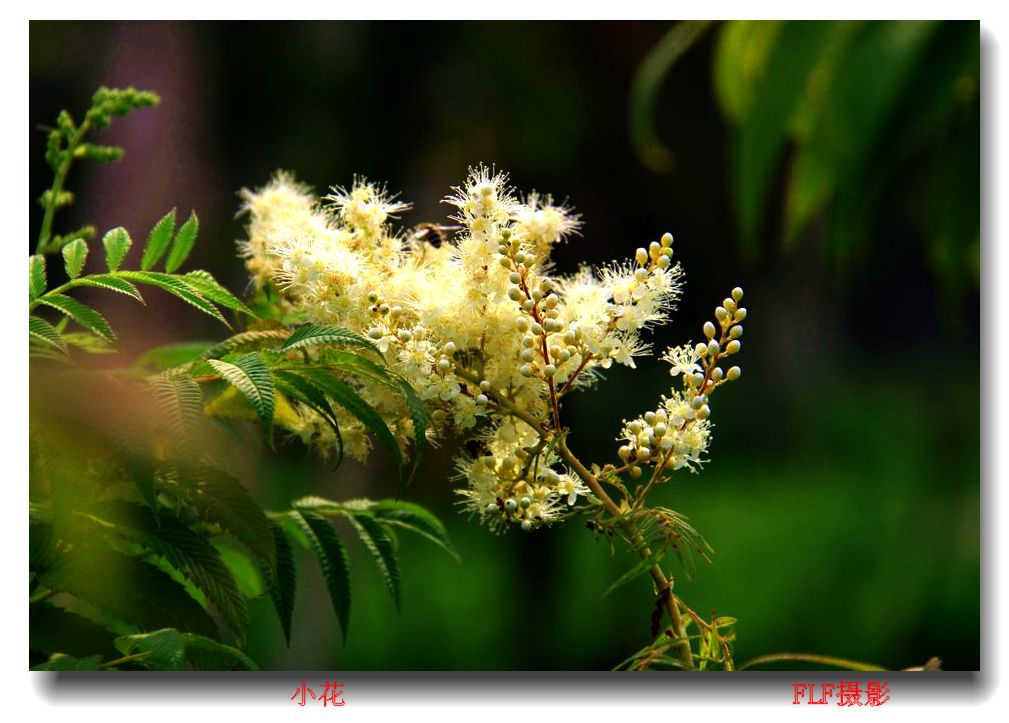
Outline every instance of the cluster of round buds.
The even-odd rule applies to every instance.
[[[635,255],[635,260],[638,266],[647,270],[650,265],[655,265],[663,269],[669,268],[672,263],[673,250],[672,249],[674,239],[670,233],[664,233],[659,242],[651,242],[647,250],[644,248],[637,248]]]
[[[659,407],[625,424],[622,434],[623,445],[618,449],[618,455],[627,467],[632,478],[640,477],[644,466],[660,466],[664,469],[674,469],[700,462],[700,455],[707,446],[708,426],[706,420],[710,413],[703,396],[694,397],[689,402],[675,392],[671,398],[663,398]]]
[[[732,291],[715,310],[715,318],[720,328],[710,321],[704,324],[703,331],[707,341],[698,343],[693,350],[703,367],[703,371],[684,375],[685,391],[701,394],[709,394],[713,389],[727,381],[734,381],[740,378],[741,370],[739,366],[733,365],[726,369],[719,365],[725,358],[737,354],[741,349],[742,323],[748,313],[744,307],[739,306],[744,294],[742,288],[736,287]]]

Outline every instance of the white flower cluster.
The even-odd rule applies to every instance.
[[[248,238],[240,247],[257,285],[270,284],[282,294],[284,307],[315,323],[343,326],[375,340],[392,370],[402,375],[424,399],[432,415],[432,437],[453,429],[463,432],[486,420],[478,436],[485,452],[457,463],[468,487],[460,491],[467,507],[492,523],[515,522],[527,529],[552,522],[588,491],[541,441],[541,429],[559,429],[559,399],[572,390],[591,383],[598,372],[615,362],[634,367],[634,357],[647,350],[638,334],[647,326],[664,322],[680,290],[680,268],[672,262],[672,236],[638,249],[632,261],[567,277],[549,275],[551,247],[577,231],[581,222],[570,210],[534,193],[520,199],[503,176],[480,166],[445,200],[455,208],[460,232],[440,245],[390,228],[389,220],[409,207],[363,179],[321,201],[287,175],[280,174],[258,192],[244,192]],[[413,434],[408,411],[399,399],[378,385],[362,387],[360,391],[383,415],[404,448]],[[346,453],[363,458],[369,445],[358,423],[344,417]],[[302,408],[300,435],[326,440],[323,423]]]
[[[746,317],[746,309],[738,306],[744,292],[738,287],[715,309],[715,316],[721,328],[720,337],[716,339],[716,326],[711,322],[706,322],[703,331],[709,341],[669,348],[662,358],[670,364],[670,375],[681,380],[681,389],[673,389],[668,397],[663,396],[658,408],[624,424],[619,440],[625,442],[618,450],[618,456],[624,461],[631,476],[637,478],[642,476],[642,466],[654,466],[660,470],[677,470],[685,467],[697,472],[708,445],[710,432],[708,397],[714,389],[727,382],[737,380],[741,375],[740,367],[732,366],[726,372],[718,364],[741,349],[742,322]]]

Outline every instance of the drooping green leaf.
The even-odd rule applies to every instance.
[[[65,267],[67,274],[70,279],[76,279],[82,272],[88,253],[88,247],[86,242],[82,239],[77,239],[63,246],[61,252],[64,259]]]
[[[830,36],[841,31],[835,22],[791,21],[782,24],[768,53],[762,74],[753,87],[752,98],[740,120],[734,157],[734,179],[735,205],[740,227],[740,238],[745,247],[753,250],[774,165],[785,146],[791,119],[821,55],[829,45]]]
[[[293,400],[304,404],[313,410],[323,418],[334,432],[337,444],[337,466],[342,462],[344,452],[342,435],[337,418],[324,392],[307,380],[293,373],[278,370],[274,375],[274,380],[278,390]]]
[[[103,239],[103,243],[106,255],[106,263],[109,271],[113,272],[117,271],[125,258],[128,252],[132,242],[127,231],[121,227],[117,227],[107,232]]]
[[[63,294],[51,293],[38,298],[40,302],[62,312],[82,327],[89,329],[103,338],[110,343],[115,343],[116,339],[115,334],[106,320],[100,313],[78,300]]]
[[[62,554],[56,564],[39,577],[40,582],[48,587],[66,592],[84,599],[118,620],[135,625],[140,629],[154,629],[166,623],[180,629],[217,637],[216,627],[206,611],[176,582],[169,575],[153,566],[117,552],[95,537]]]
[[[198,220],[195,212],[191,212],[190,216],[185,223],[181,226],[176,234],[172,247],[165,264],[165,270],[169,273],[174,273],[187,258],[192,249],[198,234]]]
[[[255,411],[260,422],[268,437],[272,430],[275,403],[272,377],[261,356],[256,352],[249,352],[231,363],[213,359],[207,361],[226,381],[237,389],[249,402]]]
[[[284,632],[286,644],[290,647],[292,620],[296,589],[296,570],[291,546],[283,529],[277,522],[270,520],[269,525],[275,547],[276,566],[272,575],[267,569],[268,588]]]
[[[50,324],[46,321],[36,316],[29,316],[29,331],[30,337],[55,348],[63,352],[67,351],[66,345],[58,331]]]
[[[853,170],[861,166],[889,112],[920,54],[938,26],[936,22],[914,21],[876,21],[865,24],[846,46],[843,58],[838,61],[844,72],[835,73],[808,139],[801,149],[789,181],[786,215],[786,239],[794,239],[828,200],[836,187],[848,185]]]
[[[294,510],[288,514],[299,526],[307,538],[319,562],[335,612],[340,623],[344,640],[347,636],[351,598],[350,593],[349,560],[346,550],[331,523],[316,513],[305,510]]]
[[[158,347],[150,350],[141,356],[135,363],[137,367],[154,369],[160,371],[188,364],[200,358],[211,346],[213,342],[184,342]]]
[[[34,300],[45,291],[47,283],[46,274],[45,257],[40,254],[29,256],[29,296],[30,300]]]
[[[607,588],[602,597],[606,597],[615,590],[630,581],[646,573],[652,565],[662,560],[662,555],[656,555],[654,556],[640,559],[628,570],[619,577]]]
[[[180,277],[152,271],[120,271],[117,276],[138,283],[148,284],[162,289],[185,301],[196,308],[220,321],[230,328],[230,325],[217,308],[209,301],[197,292]]]
[[[737,123],[744,117],[754,97],[754,89],[757,81],[763,74],[766,62],[782,25],[782,21],[766,20],[737,20],[724,23],[719,34],[714,55],[714,84],[715,94],[723,113]]]
[[[104,274],[92,275],[77,279],[76,283],[79,285],[111,290],[131,297],[142,303],[145,303],[137,288],[130,282],[115,276]]]
[[[392,539],[386,530],[371,516],[364,514],[351,514],[348,519],[373,558],[398,610],[400,605],[400,578],[395,546]]]
[[[115,525],[118,533],[141,544],[163,557],[215,605],[227,623],[240,639],[244,638],[249,623],[246,601],[238,590],[236,581],[216,550],[209,542],[176,518],[164,513],[156,520],[151,510],[144,506],[119,500],[105,502],[97,514]]]
[[[253,350],[279,348],[284,340],[289,336],[289,332],[282,329],[256,330],[238,333],[210,347],[203,353],[202,357],[208,359],[220,357],[230,353],[246,350]]]
[[[402,455],[395,438],[382,416],[348,385],[329,373],[319,369],[297,369],[292,371],[304,377],[317,387],[323,390],[333,402],[343,407],[365,425],[366,429],[375,435],[392,456],[396,464],[399,477],[402,481],[403,464]]]
[[[435,543],[459,561],[459,555],[451,541],[443,524],[434,514],[418,504],[397,500],[383,500],[373,504],[368,509],[374,517],[384,524],[400,527],[422,536]]]
[[[206,518],[221,526],[266,565],[268,570],[273,570],[277,564],[275,540],[271,532],[271,525],[263,509],[237,479],[219,470],[210,467],[199,470],[193,492],[193,502]]]
[[[148,236],[141,262],[141,270],[151,270],[160,260],[168,249],[175,227],[176,212],[173,208],[169,213],[162,217],[154,226]]]
[[[204,270],[194,270],[183,275],[182,279],[203,297],[215,303],[230,309],[255,317],[255,313],[239,299],[218,283],[210,273]]]
[[[312,324],[308,324],[297,329],[293,332],[282,347],[282,351],[285,351],[312,346],[323,345],[352,346],[368,349],[380,354],[378,348],[370,341],[356,333],[345,328]]]

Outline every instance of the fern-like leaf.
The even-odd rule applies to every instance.
[[[155,224],[148,236],[141,261],[141,269],[145,271],[153,268],[163,257],[171,242],[175,227],[176,210],[172,209]]]
[[[47,282],[45,256],[38,254],[29,257],[29,299],[34,300],[46,290]]]
[[[347,636],[351,601],[350,594],[349,561],[346,550],[331,523],[315,512],[294,510],[289,514],[305,535],[319,562],[335,612],[340,623],[344,641]]]
[[[94,332],[110,343],[117,342],[115,334],[105,318],[98,312],[84,303],[63,294],[50,293],[39,298],[40,302],[60,311],[81,326]]]
[[[131,281],[154,286],[170,293],[216,319],[230,328],[230,324],[213,304],[201,295],[191,286],[179,277],[168,274],[150,271],[120,271],[117,276]]]
[[[201,670],[240,670],[255,671],[259,668],[245,653],[233,647],[202,636],[167,628],[148,633],[122,636],[115,639],[116,648],[125,656],[137,656],[137,663],[150,670],[183,670],[187,663]]]
[[[207,361],[219,373],[222,378],[237,389],[248,401],[253,408],[268,438],[272,430],[275,403],[272,377],[261,356],[256,352],[250,352],[236,359],[234,363],[213,359]]]
[[[128,281],[118,277],[106,274],[99,274],[95,275],[90,275],[76,280],[76,284],[79,285],[105,289],[114,291],[131,297],[142,303],[145,303],[136,286]]]
[[[292,621],[296,589],[296,572],[291,545],[280,525],[271,520],[270,529],[276,550],[276,565],[273,574],[267,574],[268,588],[283,629],[287,645],[290,646]]]
[[[241,351],[278,348],[289,335],[288,331],[280,329],[272,330],[255,330],[238,333],[208,348],[201,356],[205,359],[210,359]]]
[[[397,609],[400,605],[400,578],[395,546],[392,539],[387,530],[372,517],[364,514],[358,515],[351,514],[348,519],[373,558],[379,570],[382,577],[392,596]]]
[[[371,514],[383,524],[402,528],[424,537],[437,545],[453,556],[456,560],[460,560],[460,556],[452,543],[442,522],[433,514],[423,507],[413,503],[397,500],[384,500],[373,504],[368,509]]]
[[[88,247],[86,242],[82,239],[77,239],[61,247],[61,252],[64,259],[65,267],[67,274],[70,279],[76,279],[81,273],[85,264],[88,252]]]
[[[187,258],[192,249],[198,234],[198,220],[195,212],[191,212],[190,216],[185,223],[181,226],[176,234],[172,247],[165,264],[165,268],[168,273],[174,273]]]
[[[67,347],[60,334],[53,326],[46,321],[36,316],[29,316],[29,334],[31,339],[36,340],[65,353],[67,351]]]
[[[219,284],[209,272],[202,270],[195,270],[185,274],[180,278],[198,293],[205,298],[221,306],[255,317],[255,313],[240,300]]]
[[[122,226],[111,230],[104,236],[103,240],[106,256],[106,264],[110,272],[114,272],[118,270],[126,256],[132,243],[128,233]]]
[[[263,509],[237,479],[217,469],[206,467],[197,472],[195,485],[193,489],[193,503],[204,517],[217,524],[233,536],[262,562],[271,575],[277,564],[276,547],[269,520]]]
[[[282,351],[286,351],[305,347],[323,345],[354,346],[371,350],[380,355],[382,354],[373,343],[356,333],[347,329],[339,327],[308,324],[297,329],[293,332],[282,347]]]

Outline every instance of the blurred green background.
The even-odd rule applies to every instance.
[[[64,107],[81,112],[97,85],[134,86],[160,92],[163,104],[105,130],[104,140],[128,150],[120,165],[76,168],[69,182],[78,200],[59,223],[145,230],[171,206],[198,211],[203,242],[192,259],[237,292],[247,283],[233,243],[242,236],[236,190],[263,184],[277,168],[289,169],[321,191],[361,174],[387,183],[415,205],[404,223],[445,220],[441,199],[478,162],[498,165],[522,189],[553,193],[584,214],[584,233],[556,251],[558,270],[624,257],[669,230],[688,282],[674,322],[652,335],[655,348],[698,338],[715,305],[737,284],[747,289],[743,379],[716,398],[711,460],[700,475],[683,474],[654,498],[686,515],[716,549],[712,565],[699,563],[692,580],[680,574],[676,589],[696,610],[738,617],[737,661],[777,651],[831,654],[902,669],[938,655],[948,670],[980,667],[979,30],[978,23],[70,23],[32,22],[30,26],[30,212],[36,225],[42,217],[33,200],[49,183],[39,128]],[[648,642],[651,593],[645,578],[600,597],[630,561],[580,526],[496,536],[457,513],[448,473],[458,440],[447,440],[429,455],[407,498],[429,506],[444,520],[464,559],[461,565],[423,541],[403,549],[403,610],[398,615],[363,550],[351,544],[354,596],[348,642],[343,644],[317,568],[304,554],[290,650],[267,599],[254,603],[250,652],[264,669],[608,669]],[[293,442],[258,461],[248,481],[262,502],[280,508],[299,495],[390,497],[395,488],[392,464],[377,454],[367,467],[348,461],[334,472]],[[620,421],[650,407],[671,382],[661,363],[645,360],[637,371],[613,370],[598,390],[571,398],[566,413],[576,454],[614,448]],[[173,340],[220,337],[222,331],[169,298],[140,309],[103,297],[99,303],[123,338],[127,356]]]

